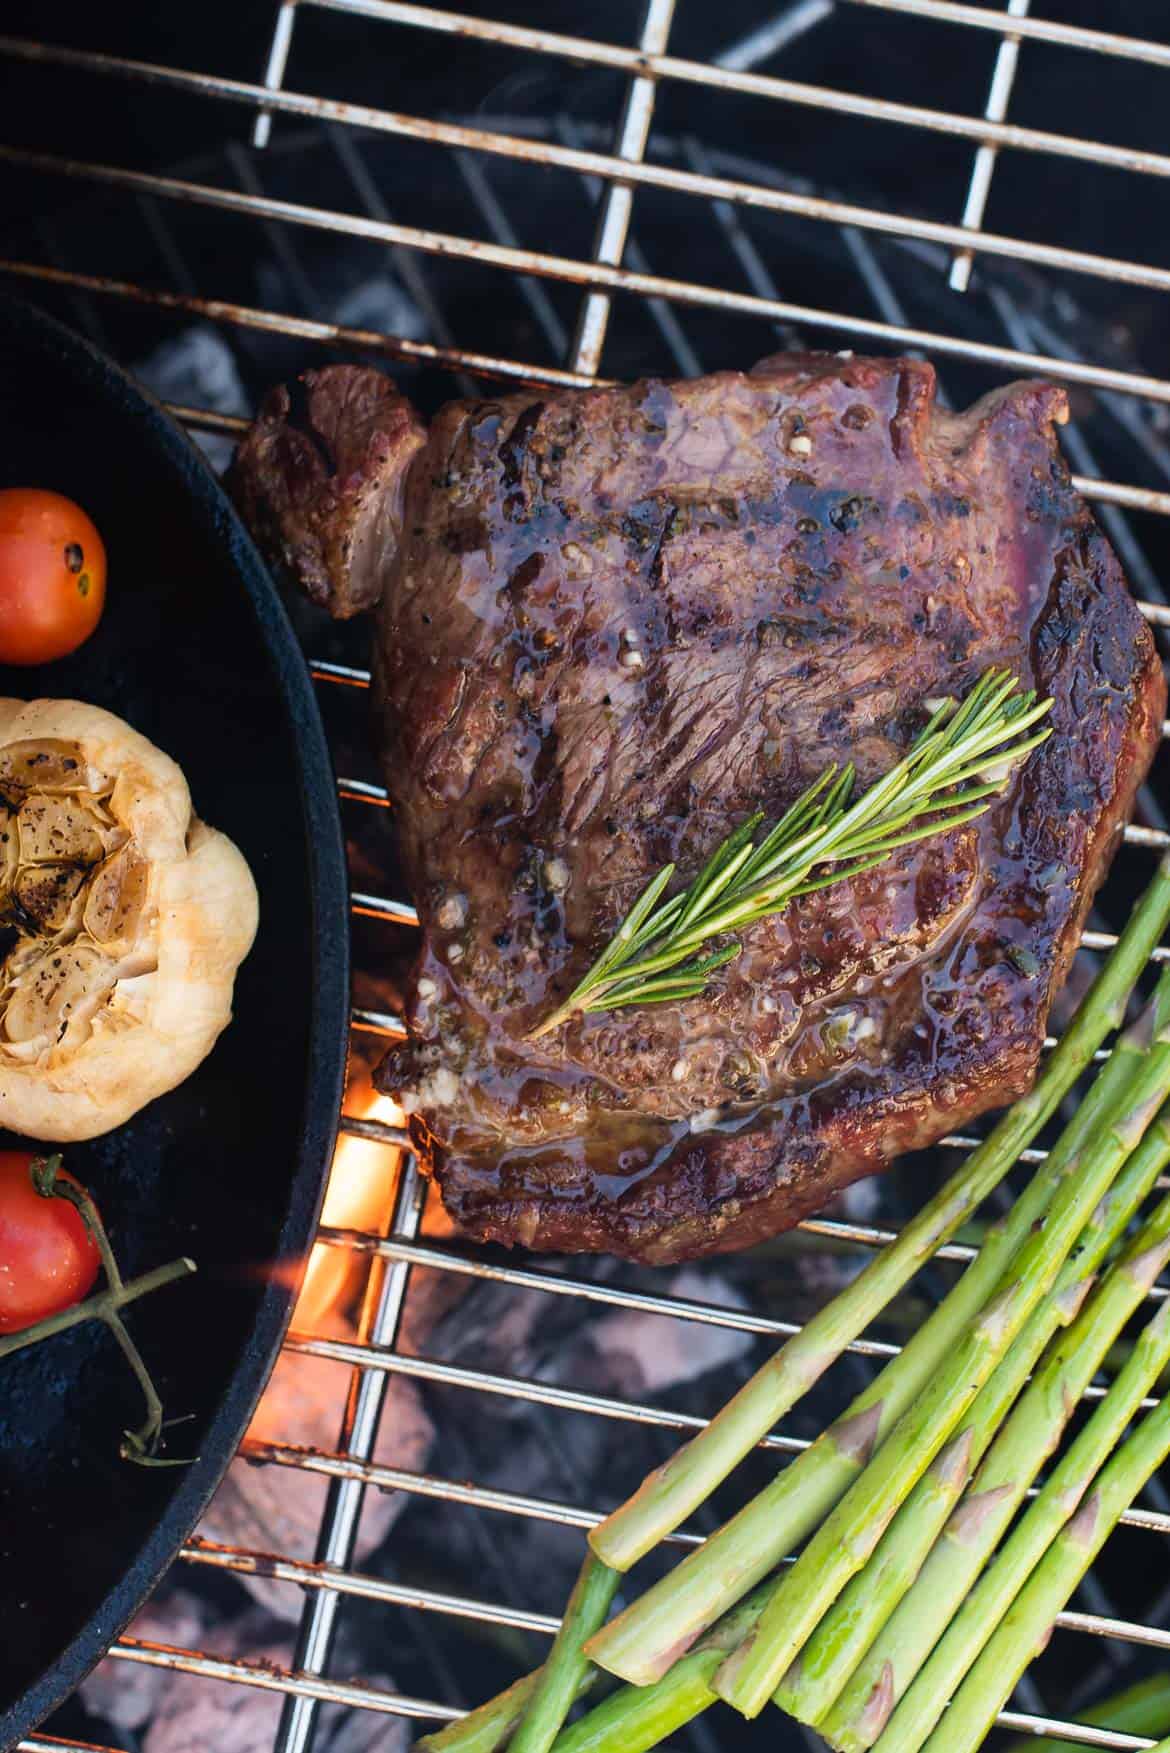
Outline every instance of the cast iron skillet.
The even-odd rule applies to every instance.
[[[315,1226],[343,1088],[348,1006],[347,885],[332,770],[304,663],[267,573],[214,477],[179,429],[108,360],[41,312],[0,296],[0,485],[51,486],[80,501],[108,544],[110,579],[106,613],[96,636],[72,658],[34,670],[0,670],[0,695],[77,697],[116,711],[181,762],[198,811],[237,840],[260,891],[260,934],[237,982],[234,1020],[197,1074],[109,1137],[67,1150],[66,1162],[94,1191],[127,1275],[189,1253],[201,1271],[137,1307],[131,1321],[170,1413],[194,1415],[171,1434],[171,1453],[199,1457],[187,1468],[148,1472],[118,1459],[119,1431],[142,1418],[136,1388],[108,1335],[91,1324],[0,1364],[0,1748],[14,1743],[75,1687],[129,1619],[189,1534],[233,1454],[273,1362],[290,1314],[291,1292],[264,1269],[303,1256]]]

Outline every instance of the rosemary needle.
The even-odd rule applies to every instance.
[[[939,704],[904,758],[854,800],[854,766],[826,768],[756,845],[764,813],[756,812],[719,845],[689,887],[662,901],[677,869],[669,863],[651,880],[607,946],[565,1002],[529,1033],[530,1040],[549,1034],[579,1013],[687,999],[701,995],[712,972],[739,955],[736,942],[699,954],[714,939],[738,933],[785,908],[795,898],[852,878],[883,862],[895,849],[959,826],[983,813],[1008,781],[1017,764],[1052,733],[1049,728],[1034,729],[1053,703],[1018,691],[1018,679],[1008,670],[991,668],[961,702],[947,700]]]

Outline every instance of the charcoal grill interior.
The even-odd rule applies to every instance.
[[[1170,29],[1159,0],[1132,0],[1108,13],[1092,0],[1012,0],[1011,8],[953,0],[700,0],[499,2],[462,13],[390,0],[281,0],[277,6],[162,8],[137,0],[84,16],[59,0],[8,0],[0,46],[4,283],[69,321],[155,387],[219,464],[268,383],[326,358],[381,362],[425,411],[482,383],[560,384],[739,365],[792,344],[929,352],[955,405],[1012,376],[1045,373],[1070,385],[1074,418],[1064,438],[1080,487],[1095,503],[1166,654],[1170,565],[1170,224]],[[322,1704],[410,1732],[455,1716],[539,1661],[580,1555],[580,1530],[614,1503],[890,1234],[974,1140],[956,1137],[767,1248],[677,1273],[457,1247],[434,1221],[402,1135],[350,1105],[342,1128],[381,1143],[401,1168],[378,1233],[321,1232],[369,1268],[356,1341],[294,1333],[288,1348],[335,1362],[337,1440],[323,1453],[271,1439],[246,1451],[263,1467],[307,1471],[330,1481],[316,1556],[193,1543],[164,1587],[203,1588],[233,1606],[236,1574],[261,1569],[301,1601],[299,1639],[287,1662],[263,1668],[229,1652],[124,1637],[116,1661],[202,1675],[204,1685],[279,1694],[276,1753],[330,1745]],[[1170,1644],[1170,1497],[1156,1479],[1117,1533],[1002,1720],[1006,1732],[1044,1732],[1122,1753],[1150,1743],[1082,1721],[1099,1698],[1164,1665]],[[352,859],[355,1065],[397,1034],[397,985],[415,919],[389,849],[389,809],[365,736],[366,634],[294,606],[335,755]],[[725,1511],[811,1437],[946,1288],[969,1248],[960,1239],[794,1412],[716,1508]],[[1069,984],[1078,993],[1170,838],[1165,744]],[[371,1462],[386,1386],[402,1376],[418,1384],[437,1433],[424,1469]],[[676,1745],[707,1751],[800,1743],[805,1731],[778,1718],[755,1730],[727,1713],[694,1723]],[[24,1748],[136,1748],[77,1700]],[[405,1508],[384,1545],[358,1569],[354,1538],[376,1487],[403,1493]],[[662,1391],[647,1381],[647,1356],[683,1359]]]

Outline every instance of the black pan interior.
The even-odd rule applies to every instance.
[[[4,1596],[0,1642],[0,1748],[11,1745],[73,1688],[133,1612],[192,1527],[241,1437],[288,1321],[291,1291],[269,1269],[303,1256],[315,1224],[344,1081],[348,986],[345,870],[331,769],[305,666],[272,585],[219,487],[183,434],[111,364],[62,327],[24,305],[0,298],[0,485],[52,486],[84,504],[108,543],[110,577],[107,612],[95,637],[73,658],[37,670],[0,670],[0,694],[77,697],[118,712],[182,763],[199,813],[229,833],[246,854],[260,889],[260,935],[237,983],[235,1019],[197,1075],[109,1137],[69,1149],[66,1161],[97,1196],[124,1272],[134,1273],[186,1252],[198,1261],[199,1275],[141,1305],[131,1322],[170,1412],[192,1418],[172,1433],[171,1452],[199,1457],[189,1468],[149,1472],[118,1460],[119,1431],[142,1417],[136,1389],[109,1336],[90,1326],[0,1363],[0,1569]]]

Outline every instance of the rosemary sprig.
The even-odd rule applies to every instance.
[[[1018,680],[1010,671],[989,668],[963,701],[941,701],[905,757],[854,801],[855,768],[831,766],[799,797],[758,844],[754,841],[765,815],[757,811],[726,838],[687,888],[662,902],[677,868],[670,863],[651,880],[610,942],[565,1002],[528,1034],[531,1040],[548,1034],[579,1013],[688,999],[702,994],[711,973],[740,954],[734,943],[699,956],[702,946],[782,911],[792,900],[859,875],[884,861],[896,849],[961,825],[983,813],[1019,763],[1051,734],[1051,728],[1034,729],[1053,704],[1032,692],[1018,693]]]

